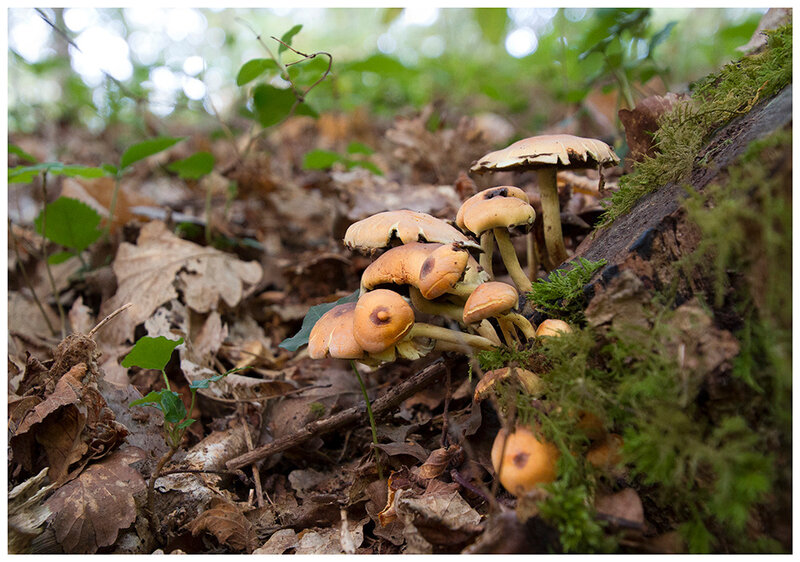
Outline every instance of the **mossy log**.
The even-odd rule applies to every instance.
[[[621,216],[610,225],[593,233],[581,243],[572,259],[582,257],[591,261],[606,259],[608,263],[597,272],[585,289],[586,298],[593,300],[586,312],[590,323],[598,324],[610,319],[607,314],[597,309],[601,306],[599,297],[603,294],[618,293],[618,299],[624,300],[631,291],[652,296],[663,291],[677,291],[675,303],[679,304],[689,299],[703,289],[704,280],[688,276],[677,267],[677,262],[694,251],[700,241],[700,230],[687,219],[681,203],[687,194],[687,189],[701,191],[710,184],[723,179],[727,169],[747,148],[750,143],[792,125],[792,88],[790,84],[777,95],[754,106],[750,112],[735,119],[718,131],[702,151],[696,156],[694,168],[688,178],[682,182],[663,185],[640,199],[629,214]],[[624,310],[624,302],[617,302]]]

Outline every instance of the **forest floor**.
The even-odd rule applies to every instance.
[[[754,104],[705,142],[688,179],[659,186],[617,221],[595,232],[604,197],[616,192],[631,163],[605,172],[604,193],[566,175],[560,185],[566,245],[571,257],[560,271],[579,270],[572,258],[586,258],[598,268],[556,299],[523,307],[536,324],[551,316],[570,320],[574,334],[469,356],[435,351],[418,360],[398,359],[374,369],[358,366],[378,418],[375,446],[358,379],[347,360],[315,359],[278,345],[298,332],[310,307],[349,296],[373,258],[350,251],[341,242],[348,225],[386,209],[415,209],[452,222],[464,199],[492,185],[517,185],[537,203],[536,174],[507,172],[469,177],[470,163],[496,147],[500,130],[472,119],[452,120],[439,106],[383,124],[362,113],[290,118],[245,150],[250,138],[213,138],[205,132],[170,130],[185,140],[137,164],[121,179],[110,231],[75,257],[47,264],[60,247],[37,233],[34,223],[44,204],[71,197],[107,216],[115,180],[43,174],[9,188],[9,549],[16,552],[119,553],[403,553],[791,551],[791,500],[779,491],[791,483],[791,355],[785,339],[763,345],[765,329],[777,326],[779,338],[791,333],[791,290],[786,297],[785,257],[791,219],[791,86]],[[499,429],[527,420],[562,451],[555,483],[518,498],[496,480],[490,452]],[[60,161],[96,165],[120,160],[119,139],[51,124],[35,136],[13,136],[9,141],[40,162],[58,152]],[[487,371],[504,366],[532,369],[544,380],[544,392],[502,384],[488,400],[476,401],[474,388]],[[189,423],[176,444],[164,436],[185,418],[133,403],[168,385],[179,394]],[[168,166],[201,151],[214,155],[215,170],[198,178],[181,178]],[[173,342],[156,359],[129,359],[136,341],[162,337]],[[719,246],[719,232],[733,216],[740,220],[730,236],[755,246]],[[314,170],[303,157],[316,149],[338,154],[338,161]],[[753,213],[729,212],[720,194],[753,204]],[[758,376],[749,362],[766,357],[769,363]],[[525,236],[513,241],[525,266]],[[600,448],[607,452],[598,464],[585,459]],[[510,282],[497,255],[498,279]],[[11,155],[10,167],[27,163],[21,155]],[[436,129],[428,126],[435,111],[443,117]]]

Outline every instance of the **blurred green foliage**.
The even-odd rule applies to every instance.
[[[207,99],[190,99],[179,86],[165,103],[153,80],[154,68],[168,68],[178,82],[195,78],[182,68],[188,57],[199,55],[205,68],[195,77],[225,103],[222,117],[227,123],[243,112],[268,127],[277,117],[260,102],[250,106],[247,101],[280,98],[286,84],[274,79],[253,91],[239,87],[271,70],[268,53],[259,45],[255,32],[288,65],[300,57],[270,37],[277,36],[304,53],[329,52],[334,60],[332,75],[316,87],[309,100],[312,115],[323,111],[349,111],[365,106],[378,116],[389,116],[442,99],[465,114],[491,110],[508,116],[527,133],[572,115],[591,88],[618,88],[623,76],[634,97],[640,84],[656,74],[672,85],[685,86],[735,57],[735,48],[747,42],[760,16],[760,11],[712,9],[439,9],[434,22],[417,23],[409,9],[318,9],[313,16],[302,10],[196,10],[206,20],[206,32],[216,40],[202,42],[196,49],[153,33],[131,19],[129,9],[98,9],[98,25],[117,31],[131,46],[132,77],[121,82],[106,78],[94,87],[71,68],[70,59],[76,52],[51,30],[43,58],[30,64],[11,47],[9,53],[9,131],[32,131],[45,121],[58,120],[99,130],[120,122],[132,127],[132,138],[143,137],[141,111],[148,107],[183,123],[214,128],[216,121]],[[294,83],[305,89],[323,74],[328,60],[318,57],[287,68]],[[534,32],[535,52],[517,59],[506,51],[506,40],[519,28]],[[144,32],[159,46],[146,64],[134,53]],[[38,17],[35,12],[12,8],[9,23],[11,31],[26,17]],[[62,10],[48,10],[57,24],[64,22]]]

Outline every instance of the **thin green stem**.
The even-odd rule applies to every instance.
[[[47,172],[45,171],[42,176],[43,205],[42,216],[42,227],[41,229],[43,238],[41,251],[45,266],[48,278],[58,310],[61,326],[61,333],[62,339],[66,337],[67,322],[65,313],[60,301],[58,292],[50,265],[47,253],[46,221],[47,215],[46,211],[47,203]]]
[[[354,360],[351,360],[350,363],[359,383],[365,400],[367,412],[370,424],[375,454],[375,460],[379,479],[383,481],[383,475],[382,468],[379,457],[379,451],[377,448],[378,442],[377,433],[377,429],[366,387],[359,373]]]

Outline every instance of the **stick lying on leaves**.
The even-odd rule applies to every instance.
[[[343,411],[331,417],[309,423],[296,432],[228,461],[226,465],[228,469],[233,470],[241,468],[256,461],[287,450],[304,443],[312,438],[358,423],[366,423],[366,411],[363,404]],[[373,412],[376,417],[389,412],[406,399],[435,382],[445,372],[443,359],[439,359],[421,371],[394,388],[385,395],[375,401],[372,406]]]

